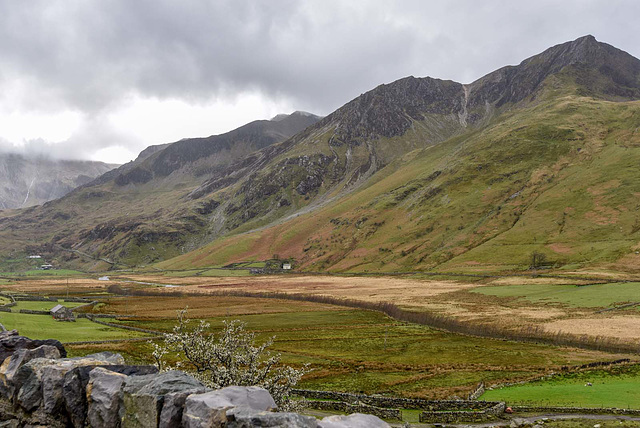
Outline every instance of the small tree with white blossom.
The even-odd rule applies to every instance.
[[[180,369],[189,372],[209,387],[217,389],[232,385],[247,386],[259,386],[268,390],[281,410],[294,410],[296,403],[290,399],[290,391],[308,370],[307,365],[300,369],[280,365],[280,354],[273,354],[266,349],[273,344],[273,337],[262,344],[256,345],[255,333],[246,331],[246,325],[238,321],[223,321],[224,327],[219,335],[209,334],[210,324],[202,320],[193,328],[189,329],[190,320],[185,317],[187,310],[178,311],[178,324],[174,326],[173,332],[164,335],[163,343],[154,345],[153,357],[159,370]],[[169,367],[165,357],[170,354],[177,356],[178,362],[175,367]]]

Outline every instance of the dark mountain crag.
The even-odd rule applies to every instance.
[[[57,160],[41,156],[31,156],[14,153],[0,153],[0,210],[28,207],[41,204],[62,197],[77,187],[85,184],[118,166],[99,162],[67,160]]]

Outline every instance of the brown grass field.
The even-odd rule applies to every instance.
[[[237,297],[228,295],[223,298],[212,296],[184,296],[177,299],[172,296],[153,296],[153,298],[140,296],[130,296],[132,297],[110,299],[108,306],[100,305],[92,312],[97,313],[109,313],[119,315],[128,315],[135,314],[136,318],[157,319],[171,319],[176,317],[177,311],[188,308],[187,316],[194,319],[216,317],[228,317],[259,314],[271,314],[291,312],[292,302],[285,300]],[[294,309],[298,312],[321,311],[342,310],[343,308],[337,306],[306,302],[297,302]]]
[[[469,322],[487,324],[509,329],[530,325],[542,326],[549,332],[563,332],[581,335],[599,336],[640,343],[640,310],[614,311],[596,315],[594,308],[578,307],[550,302],[534,302],[511,297],[499,297],[472,292],[480,287],[520,285],[541,286],[584,285],[585,280],[511,277],[470,281],[415,279],[403,277],[365,277],[302,275],[280,275],[237,277],[172,277],[144,274],[117,278],[112,276],[112,281],[76,278],[71,279],[57,278],[19,281],[1,287],[7,291],[64,295],[68,291],[72,294],[103,294],[110,285],[117,284],[129,289],[146,288],[151,286],[127,281],[161,284],[175,284],[176,288],[152,287],[154,291],[170,293],[180,292],[206,295],[224,292],[286,293],[290,294],[321,295],[371,302],[391,302],[406,309],[437,313]],[[264,301],[227,306],[218,309],[229,314],[249,314],[259,309],[275,312],[281,311],[281,306],[287,303]],[[197,314],[200,307],[216,310],[215,299],[210,300],[197,297],[183,297],[186,304]],[[154,308],[141,308],[139,310],[153,317]]]

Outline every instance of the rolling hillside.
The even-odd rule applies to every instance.
[[[408,77],[373,89],[280,143],[266,143],[260,138],[236,138],[230,133],[201,146],[198,139],[149,150],[136,161],[109,173],[58,202],[0,219],[4,250],[25,248],[25,236],[62,258],[61,248],[80,250],[93,256],[136,265],[165,260],[159,267],[183,268],[220,265],[235,261],[268,259],[274,254],[296,260],[296,267],[309,270],[358,271],[402,271],[434,268],[454,270],[507,270],[528,268],[532,251],[545,253],[547,265],[573,268],[598,264],[632,270],[640,268],[638,198],[640,186],[636,171],[640,149],[640,60],[588,36],[550,48],[516,66],[504,67],[468,85],[429,78]],[[86,264],[86,260],[67,252],[67,263]],[[34,223],[42,232],[32,233]]]

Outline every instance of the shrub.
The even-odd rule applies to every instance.
[[[219,335],[209,334],[210,324],[202,320],[192,329],[188,328],[191,320],[185,317],[187,310],[178,311],[178,324],[174,326],[173,332],[164,335],[163,343],[155,345],[153,356],[159,369],[164,370],[175,368],[189,372],[209,387],[217,389],[232,385],[245,386],[259,386],[268,390],[281,410],[288,411],[296,409],[296,403],[290,399],[290,391],[308,370],[307,366],[298,369],[280,364],[280,354],[273,354],[266,349],[274,342],[272,338],[261,344],[256,344],[255,333],[246,331],[246,324],[238,321],[223,321],[224,327]],[[164,358],[169,354],[173,354],[179,361],[175,367],[169,367]]]

